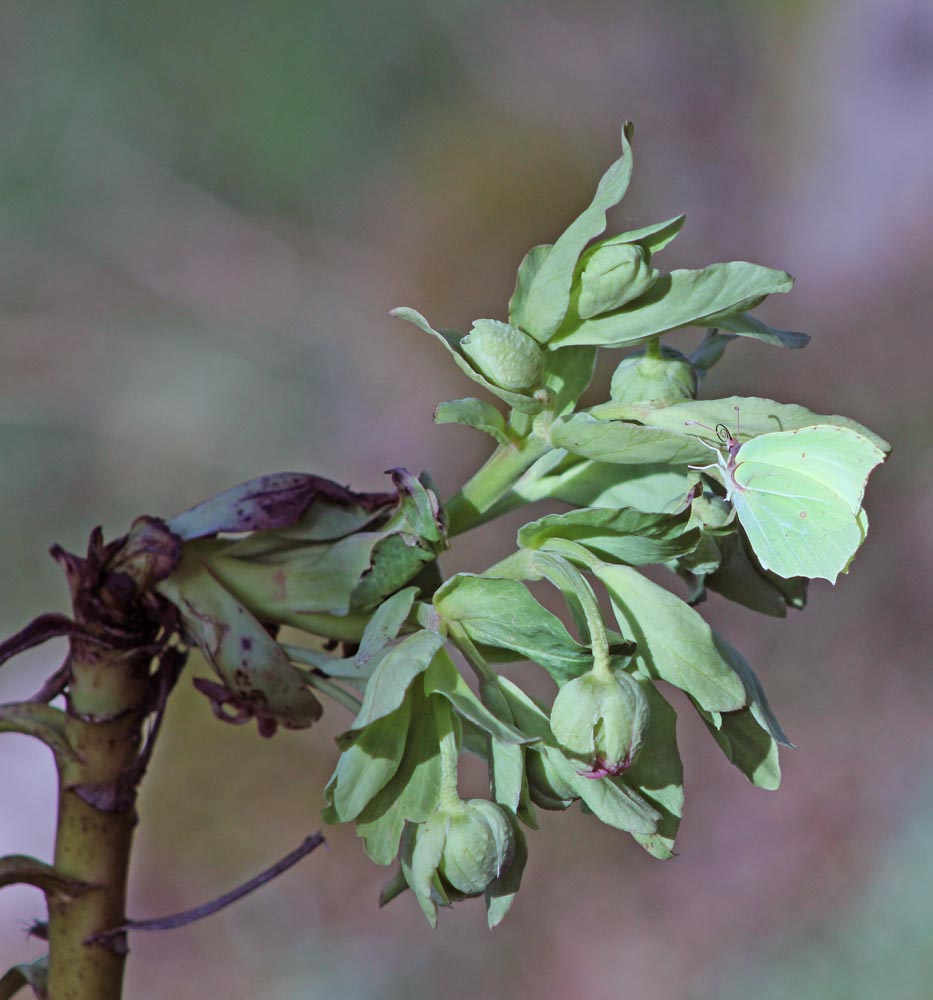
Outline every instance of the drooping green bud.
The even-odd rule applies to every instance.
[[[473,799],[463,803],[459,809],[449,810],[450,823],[438,871],[447,883],[467,896],[480,894],[511,865],[514,854],[514,835],[512,826],[501,807],[488,800]]]
[[[509,871],[516,856],[516,832],[502,807],[486,800],[474,799],[439,807],[424,823],[407,823],[402,839],[400,857],[402,872],[431,925],[436,926],[437,907],[484,893]]]
[[[530,393],[541,385],[544,363],[542,351],[532,338],[518,329],[502,322],[486,319],[474,320],[471,332],[460,340],[460,346],[464,354],[484,377],[500,388],[522,393]]]
[[[696,398],[697,378],[694,368],[683,354],[665,345],[660,346],[661,357],[646,356],[642,351],[624,359],[615,370],[611,382],[610,395],[613,400],[622,403],[650,402],[665,406]]]
[[[580,279],[580,293],[577,305],[577,310],[582,320],[615,310],[643,295],[658,279],[660,271],[650,266],[645,250],[637,244],[625,243],[609,243],[595,249],[586,263]]]
[[[612,677],[602,676],[592,671],[565,684],[559,691],[551,710],[551,727],[553,734],[568,754],[587,765],[582,773],[594,778],[621,774],[633,763],[641,747],[648,724],[650,712],[648,702],[637,681],[621,670]]]

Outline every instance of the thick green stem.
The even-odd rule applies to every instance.
[[[121,995],[126,949],[87,942],[91,936],[125,922],[125,896],[132,835],[136,821],[135,802],[137,776],[134,770],[140,748],[150,656],[146,650],[121,650],[75,638],[72,649],[66,736],[74,754],[59,758],[59,795],[54,866],[61,875],[94,885],[94,889],[79,895],[54,894],[49,896],[49,1000],[117,1000]]]
[[[487,461],[445,505],[449,523],[448,534],[452,536],[462,533],[483,523],[496,505],[507,493],[524,472],[552,447],[542,439],[530,435],[514,443],[499,446]]]
[[[660,337],[654,337],[645,342],[644,349],[644,357],[657,360],[662,360],[664,356],[661,349]]]

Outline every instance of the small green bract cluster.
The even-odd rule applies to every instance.
[[[382,902],[410,888],[433,926],[439,907],[473,895],[485,897],[490,927],[502,920],[519,888],[527,851],[524,830],[537,828],[537,809],[561,811],[577,802],[598,820],[628,833],[653,857],[670,858],[683,806],[682,768],[666,686],[683,692],[728,758],[756,785],[773,790],[779,783],[778,745],[789,745],[748,662],[694,610],[710,591],[769,616],[805,605],[807,578],[845,572],[868,527],[861,501],[868,475],[889,447],[852,420],[758,397],[697,400],[704,376],[730,343],[742,337],[792,349],[806,345],[806,335],[772,328],[748,312],[771,293],[791,290],[787,273],[742,261],[663,273],[655,257],[680,231],[684,216],[603,239],[607,211],[623,197],[632,171],[631,130],[625,127],[621,155],[602,178],[593,202],[552,245],[535,247],[521,263],[506,322],[480,318],[468,333],[436,330],[413,309],[394,312],[440,340],[462,372],[509,409],[472,397],[440,404],[435,420],[465,424],[491,436],[497,445],[485,465],[443,505],[429,479],[395,471],[395,493],[364,496],[322,488],[288,523],[231,538],[223,533],[244,529],[242,490],[168,522],[187,541],[182,569],[160,585],[221,678],[220,692],[204,687],[219,710],[257,718],[264,727],[310,725],[326,695],[352,710],[356,718],[338,740],[341,754],[326,790],[326,820],[354,824],[368,855],[381,866],[399,862]],[[515,551],[481,574],[460,573],[443,581],[437,560],[452,538],[500,514],[539,500],[562,500],[569,508],[523,525]],[[578,400],[591,381],[598,348],[633,349],[616,367],[609,400],[580,410]],[[533,661],[549,675],[557,691],[551,705],[537,701],[500,670],[513,661]],[[465,751],[486,761],[491,798],[461,800],[457,764]],[[706,331],[689,357],[661,343],[660,336],[688,326]],[[567,623],[540,604],[527,585],[546,580],[564,599]],[[272,637],[280,625],[331,641],[327,648]],[[666,568],[685,599],[640,572],[647,565]],[[248,495],[259,507],[274,490],[259,480]],[[612,620],[604,620],[599,590],[612,606]]]

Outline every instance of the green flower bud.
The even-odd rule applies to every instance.
[[[458,800],[449,805],[439,807],[424,823],[406,823],[401,839],[400,858],[402,875],[413,892],[430,924],[436,926],[438,906],[445,906],[465,898],[480,895],[510,869],[516,857],[516,831],[503,809],[490,801],[473,799],[469,801]]]
[[[640,685],[629,675],[620,671],[613,677],[603,677],[592,671],[565,684],[559,691],[551,710],[551,728],[555,737],[569,755],[586,763],[585,775],[593,778],[621,774],[633,763],[641,747],[649,719],[649,705]]]
[[[576,309],[582,320],[615,310],[641,296],[657,281],[659,274],[658,270],[650,266],[645,250],[637,244],[619,243],[604,245],[595,249],[587,261],[581,276],[580,293]]]
[[[696,398],[697,378],[695,370],[685,356],[672,348],[661,345],[662,358],[646,357],[643,352],[627,357],[619,364],[612,377],[610,395],[613,400],[622,403],[652,402],[664,406]]]
[[[503,389],[521,393],[530,393],[539,387],[543,377],[544,361],[541,349],[533,339],[520,330],[505,323],[487,319],[481,319],[474,322],[471,332],[460,340],[460,346],[464,354],[480,373],[490,382]]]
[[[449,826],[438,871],[445,881],[466,896],[479,895],[511,865],[514,855],[514,835],[512,826],[501,807],[488,800],[472,799],[453,809],[448,810]]]

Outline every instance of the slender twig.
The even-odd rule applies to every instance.
[[[166,644],[159,659],[159,665],[153,680],[156,684],[156,691],[151,708],[152,715],[145,743],[132,770],[134,778],[138,784],[142,779],[148,766],[166,711],[168,697],[173,689],[187,660],[187,651]]]
[[[70,651],[62,666],[46,679],[41,688],[31,697],[29,701],[47,704],[64,693],[71,675]]]
[[[128,931],[147,931],[172,929],[184,926],[211,915],[239,900],[267,883],[293,866],[326,841],[320,832],[307,837],[298,847],[258,875],[225,894],[209,902],[185,911],[163,917],[144,920],[129,920],[123,924],[93,935],[85,943],[98,943],[106,945],[113,939]]]

